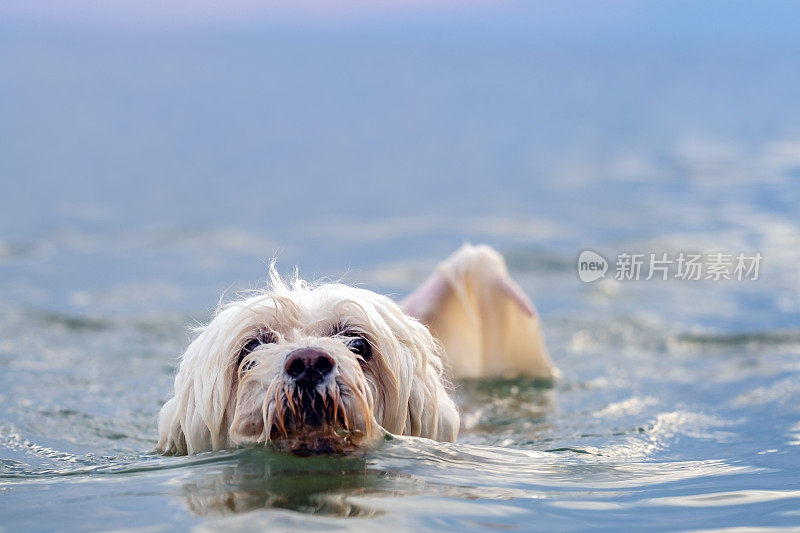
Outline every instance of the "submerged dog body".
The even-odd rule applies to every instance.
[[[387,432],[446,441],[456,440],[460,418],[448,387],[446,367],[459,378],[512,373],[553,378],[555,371],[543,347],[538,319],[525,295],[507,275],[500,255],[487,247],[465,246],[449,259],[401,305],[373,292],[340,284],[309,285],[299,279],[287,285],[272,268],[269,291],[224,306],[191,344],[183,356],[175,381],[175,395],[163,407],[159,416],[159,450],[166,453],[193,453],[248,443],[266,443],[297,452],[342,452],[365,445]],[[419,317],[440,335],[439,343]]]

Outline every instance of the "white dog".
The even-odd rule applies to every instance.
[[[528,298],[508,275],[503,258],[490,247],[465,245],[443,263],[418,289],[398,305],[386,297],[367,290],[336,284],[309,285],[298,279],[288,284],[270,267],[271,286],[265,293],[224,305],[184,353],[175,382],[175,395],[160,410],[158,450],[167,453],[193,453],[248,443],[266,443],[298,453],[345,452],[363,446],[387,432],[446,441],[456,440],[460,417],[450,393],[446,376],[478,378],[514,375],[553,378],[557,372],[546,353],[537,316]]]

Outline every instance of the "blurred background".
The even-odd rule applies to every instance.
[[[265,276],[265,262],[275,255],[284,270],[299,264],[306,277],[351,275],[352,280],[400,292],[419,276],[407,263],[421,262],[423,270],[467,240],[490,242],[508,251],[535,252],[536,270],[571,269],[580,249],[666,251],[681,247],[708,251],[763,251],[769,280],[786,253],[797,259],[800,143],[797,7],[786,2],[574,2],[561,5],[538,2],[323,2],[272,3],[10,2],[0,7],[0,180],[0,257],[2,302],[95,313],[134,307],[195,309],[213,304],[223,288],[256,286]]]
[[[10,493],[20,517],[39,499],[34,477],[136,460],[154,445],[156,412],[168,394],[176,360],[191,338],[187,326],[207,320],[218,303],[243,289],[262,286],[271,257],[286,274],[299,264],[301,276],[339,278],[401,298],[464,241],[488,242],[506,255],[511,271],[539,307],[551,353],[566,377],[554,388],[479,389],[466,404],[465,442],[611,457],[620,475],[581,466],[575,474],[590,487],[621,482],[632,461],[663,465],[612,498],[643,513],[633,502],[642,483],[666,483],[671,461],[721,460],[746,470],[716,483],[692,466],[664,498],[700,491],[792,490],[759,507],[738,506],[729,523],[797,525],[797,454],[800,395],[800,105],[800,4],[780,1],[405,1],[187,2],[3,1],[0,5],[0,432],[4,476],[20,480]],[[612,259],[620,252],[761,253],[764,257],[758,281],[578,282],[575,262],[585,247]],[[171,512],[146,499],[160,479],[141,481],[136,493],[94,509],[97,487],[71,485],[53,497],[52,518],[84,506],[103,528],[123,508],[147,508],[136,520],[161,520]],[[601,517],[592,503],[546,514],[551,527]],[[685,527],[727,524],[709,508],[683,523],[660,507],[657,514]],[[554,480],[547,474],[503,473],[509,483],[540,490]],[[428,472],[409,461],[391,465],[424,485]],[[469,472],[492,469],[475,458],[464,460]],[[549,504],[520,498],[524,512]],[[601,515],[617,525],[625,514]]]

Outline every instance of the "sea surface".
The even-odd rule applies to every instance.
[[[779,3],[616,3],[617,14],[587,2],[577,12],[522,3],[476,3],[371,12],[359,4],[331,19],[300,12],[277,22],[263,15],[171,27],[170,17],[136,19],[137,12],[57,20],[10,3],[0,22],[0,530],[328,530],[704,530],[800,528],[800,39],[792,28],[800,9]],[[218,303],[264,284],[269,260],[276,257],[279,270],[312,279],[339,279],[400,298],[420,283],[436,264],[465,241],[494,245],[541,314],[548,348],[562,375],[552,384],[523,379],[461,382],[455,390],[464,423],[456,444],[397,436],[356,457],[299,457],[255,447],[173,458],[156,455],[156,417],[194,327],[209,320]],[[615,280],[614,261],[620,253],[762,254],[757,280]],[[612,262],[604,280],[581,283],[576,258],[589,248]]]

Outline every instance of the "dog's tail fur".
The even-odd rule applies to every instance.
[[[450,370],[455,378],[473,378],[523,376],[550,379],[557,377],[558,373],[545,348],[539,316],[529,298],[509,275],[503,257],[489,246],[466,244],[437,266],[436,271],[415,291],[400,303],[408,313],[426,324],[444,348]]]

